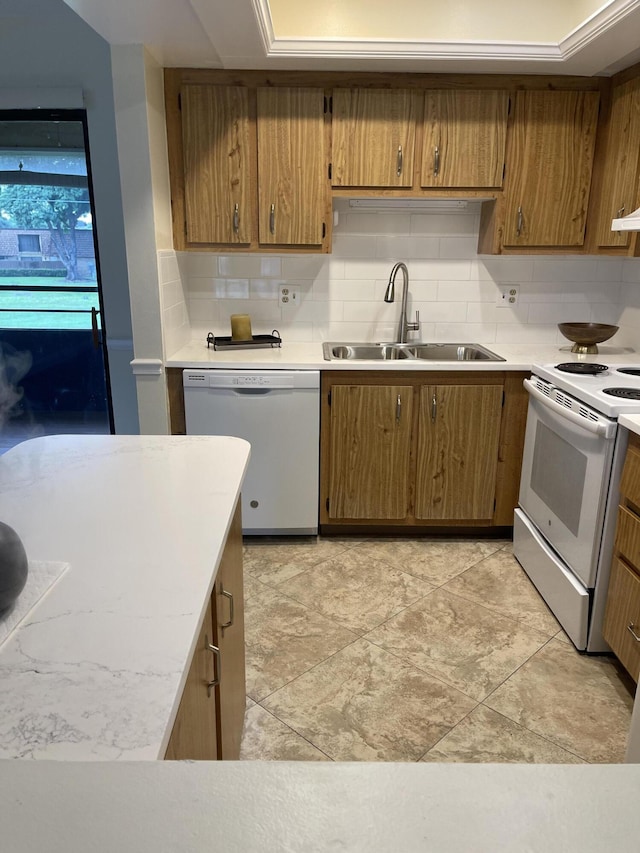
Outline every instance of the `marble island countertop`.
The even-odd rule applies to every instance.
[[[164,755],[200,623],[211,591],[248,460],[249,444],[241,439],[224,437],[144,436],[73,436],[40,437],[19,445],[0,457],[0,518],[18,531],[30,559],[67,562],[68,570],[19,625],[0,648],[0,758],[95,759],[156,759]]]
[[[571,353],[571,343],[560,346],[556,344],[507,344],[472,341],[467,343],[478,343],[502,357],[505,361],[467,361],[395,360],[391,361],[369,360],[324,360],[321,342],[308,343],[284,342],[281,347],[271,348],[216,350],[209,348],[204,340],[193,340],[165,360],[165,367],[200,369],[204,368],[225,369],[280,369],[284,370],[305,369],[328,370],[416,370],[529,371],[534,363],[558,363],[562,361],[591,361],[606,360],[632,364],[640,363],[640,355],[630,348],[604,344],[600,346],[598,355],[576,355]]]

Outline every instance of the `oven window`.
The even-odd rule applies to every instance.
[[[587,466],[587,456],[538,420],[536,430],[531,477],[531,488],[545,504],[576,537],[578,533]]]

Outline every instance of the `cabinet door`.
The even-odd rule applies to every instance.
[[[220,682],[217,693],[218,745],[218,758],[236,761],[239,757],[246,703],[244,625],[242,558],[242,529],[240,503],[238,503],[216,579],[214,598],[214,616],[216,627],[216,643],[220,650]]]
[[[213,638],[213,619],[211,602],[209,602],[203,621],[165,756],[166,760],[215,760],[218,756],[216,717],[216,701],[214,689],[210,684],[215,678],[214,657],[209,645]]]
[[[336,385],[331,387],[331,426],[329,492],[329,518],[368,519],[401,519],[407,517],[409,496],[409,462],[412,418],[413,390],[411,386],[378,386]]]
[[[416,481],[416,517],[422,519],[464,519],[489,520],[493,517],[503,389],[501,385],[431,385],[420,388]]]
[[[614,556],[612,564],[603,628],[603,636],[621,662],[637,683],[640,671],[640,641],[634,638],[633,632],[640,637],[640,578],[621,560]]]
[[[605,160],[598,208],[597,245],[601,247],[628,247],[630,240],[630,232],[615,232],[611,230],[611,220],[630,213],[637,207],[638,189],[638,170],[639,160],[638,141],[640,137],[640,80],[633,80],[615,88],[613,92],[611,110],[607,131],[604,156]]]
[[[193,243],[250,244],[253,213],[251,185],[249,126],[249,97],[247,88],[239,87],[188,84],[181,91],[186,224],[187,240]]]
[[[432,90],[425,93],[424,123],[421,187],[502,187],[509,97],[507,92],[502,90],[457,91],[453,90]]]
[[[399,89],[390,90],[370,89],[333,89],[332,141],[332,182],[334,187],[411,187],[413,183],[415,140],[415,131],[421,96],[415,91]]]
[[[322,89],[277,87],[257,89],[258,176],[259,196],[259,241],[263,244],[296,245],[322,245],[326,222],[327,194],[329,190],[324,125],[324,94]]]
[[[506,207],[503,242],[505,246],[548,246],[569,247],[583,245],[587,206],[591,180],[599,97],[597,92],[573,91],[521,91],[516,93],[511,138],[507,156]]]

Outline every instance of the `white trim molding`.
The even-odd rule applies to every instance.
[[[163,363],[161,359],[150,359],[134,358],[130,363],[133,374],[137,376],[142,375],[162,375],[163,371]]]

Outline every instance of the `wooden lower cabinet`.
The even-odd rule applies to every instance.
[[[623,665],[637,683],[640,673],[640,437],[632,434],[626,455],[620,487],[620,504],[618,512],[615,543],[603,627],[603,636]]]
[[[419,413],[417,441],[415,515],[417,519],[445,520],[450,519],[491,520],[494,511],[498,449],[502,411],[503,385],[430,385],[419,388]]]
[[[518,492],[527,400],[521,381],[527,374],[398,371],[392,374],[372,371],[326,372],[322,376],[321,430],[321,482],[320,525],[328,533],[335,527],[422,528],[432,526],[484,527],[512,525]]]
[[[206,610],[165,756],[166,760],[238,760],[242,735],[245,707],[244,617],[242,575],[242,530],[240,506],[238,502],[221,561],[214,590]]]

